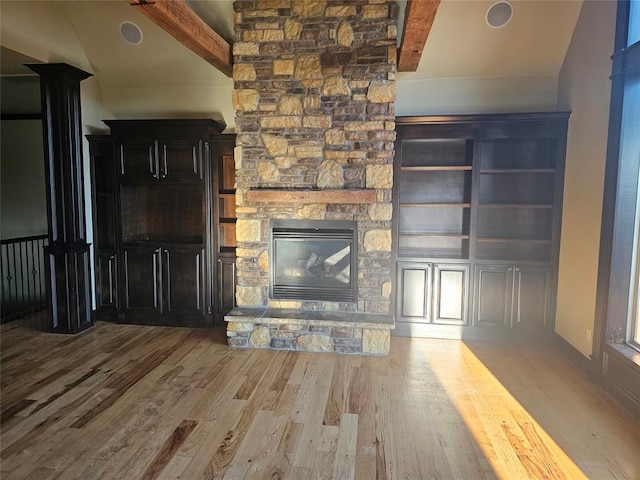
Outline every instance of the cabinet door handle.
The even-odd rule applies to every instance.
[[[157,169],[157,163],[155,158],[154,158],[152,154],[149,158],[149,169],[153,177],[158,178],[159,178],[158,172]],[[124,169],[123,167],[123,171],[124,173]]]
[[[159,167],[158,178],[166,178],[167,174],[167,169],[166,150],[166,146],[163,150],[162,158],[159,161]]]
[[[171,278],[170,267],[171,269],[170,260],[170,254],[168,250],[162,248],[165,258],[165,264],[164,268],[165,270],[164,274],[165,276],[164,281],[167,283],[163,287],[166,297],[166,306],[170,311],[171,307]]]
[[[167,174],[167,145],[162,145],[162,157],[160,161],[159,159],[159,174],[158,178],[166,178]]]

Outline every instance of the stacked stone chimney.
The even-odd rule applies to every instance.
[[[260,307],[389,314],[391,287],[391,266],[392,168],[395,134],[394,116],[397,20],[398,8],[394,0],[237,0],[235,4],[234,81],[233,103],[236,110],[237,252],[236,302],[239,307]],[[276,301],[269,299],[268,224],[273,219],[355,220],[358,228],[358,300],[353,303],[318,301]]]

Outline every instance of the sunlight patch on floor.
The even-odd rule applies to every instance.
[[[518,472],[518,478],[536,480],[546,478],[574,480],[588,479],[581,470],[544,429],[508,391],[504,386],[464,343],[451,340],[448,347],[461,349],[463,362],[451,364],[449,355],[440,355],[426,344],[414,345],[426,359],[466,425],[499,478],[510,480],[514,480],[514,472]]]

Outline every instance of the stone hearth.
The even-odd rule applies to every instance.
[[[227,317],[229,345],[277,348],[303,348],[311,334],[324,348],[304,348],[321,351],[357,352],[381,354],[381,351],[368,351],[372,334],[384,336],[388,352],[388,334],[394,323],[390,313],[391,279],[391,227],[395,118],[394,114],[397,22],[398,7],[395,1],[374,0],[239,0],[235,1],[234,84],[233,103],[236,110],[236,166],[237,242],[236,309]],[[357,301],[351,302],[274,300],[269,297],[269,223],[270,219],[349,220],[358,224]],[[287,322],[273,321],[281,316],[268,314],[253,315],[258,311],[275,312],[287,311]],[[334,337],[334,332],[352,332],[346,337]],[[285,329],[282,325],[295,325],[297,329]],[[376,330],[369,326],[386,325]]]
[[[394,325],[393,320],[387,315],[335,312],[320,312],[285,309],[252,309],[236,308],[226,317],[228,342],[230,346],[237,347],[269,348],[273,349],[376,355],[385,355],[389,354],[390,332]]]

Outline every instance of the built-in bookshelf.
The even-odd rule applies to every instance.
[[[469,239],[471,196],[473,146],[471,140],[459,139],[409,139],[402,142],[402,154],[400,158],[399,179],[398,248],[401,256],[427,256],[447,258],[469,258]]]
[[[505,327],[509,330],[552,332],[562,205],[562,194],[568,113],[555,113],[475,115],[397,118],[396,156],[394,166],[394,254],[397,264],[396,314],[399,333],[415,335],[421,324],[436,328],[437,335],[456,334],[442,330],[448,326],[465,327]]]
[[[235,168],[234,157],[231,153],[220,156],[218,175],[218,225],[219,231],[218,235],[221,251],[234,253],[236,245],[235,229],[236,219],[235,180]]]
[[[476,255],[477,259],[499,260],[550,261],[554,219],[556,158],[557,142],[552,138],[499,138],[479,141],[478,215]]]

